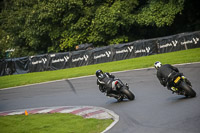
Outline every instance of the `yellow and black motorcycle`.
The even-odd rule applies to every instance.
[[[180,75],[182,74],[176,74],[176,76],[173,76],[175,77],[171,79],[171,82],[169,82],[172,87],[171,86],[172,91],[178,94],[179,95],[183,95],[187,97],[194,97],[196,96],[196,92],[192,89],[192,85],[191,85],[190,81],[183,76]]]

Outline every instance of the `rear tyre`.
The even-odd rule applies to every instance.
[[[129,90],[122,88],[121,92],[126,95],[129,100],[134,100],[135,99],[135,95]]]
[[[184,82],[181,82],[180,84],[180,88],[182,88],[184,90],[186,98],[187,97],[195,97],[196,96],[196,92]]]

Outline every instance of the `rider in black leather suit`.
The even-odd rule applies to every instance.
[[[187,78],[183,76],[183,73],[180,73],[178,69],[178,68],[175,67],[169,64],[162,65],[161,62],[155,62],[154,66],[157,70],[157,77],[162,85],[165,87],[167,86],[168,89],[171,90],[172,85],[168,82],[175,77],[172,77],[176,75],[174,74],[178,74],[177,73],[184,78],[189,85],[191,85],[190,81],[188,80],[187,79]]]
[[[114,97],[119,100],[121,99],[121,95],[120,97],[115,91],[112,91],[112,88],[117,86],[114,86],[115,78],[114,80],[115,76],[109,73],[103,73],[102,70],[97,70],[96,72],[97,82],[98,87],[99,85],[99,89],[101,92],[105,92],[107,96]]]

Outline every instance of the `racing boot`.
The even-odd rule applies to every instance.
[[[117,101],[119,102],[123,101],[123,96],[122,95],[118,95]]]
[[[174,87],[171,87],[172,94],[173,94],[178,91],[178,89]]]

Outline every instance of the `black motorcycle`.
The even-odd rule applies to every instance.
[[[122,101],[123,99],[134,100],[135,99],[135,95],[129,90],[129,87],[127,83],[125,84],[119,79],[115,79],[115,83],[116,87],[112,88],[113,93],[114,92],[116,92],[114,93],[118,95],[122,98],[118,99],[118,101]]]
[[[174,75],[172,79],[171,77],[171,81],[169,81],[169,82],[172,87],[172,91],[179,95],[183,95],[187,97],[194,97],[196,96],[196,92],[192,89],[192,86],[189,80],[184,78],[180,73],[176,73],[171,75]]]

